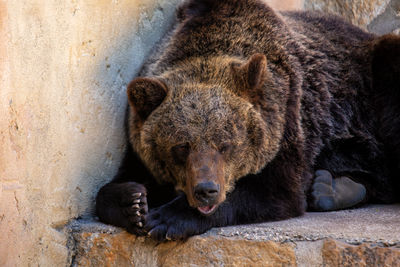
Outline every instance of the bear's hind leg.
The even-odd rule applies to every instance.
[[[352,207],[360,203],[365,199],[366,195],[366,188],[361,184],[355,182],[349,178],[344,176],[337,178],[332,178],[331,172],[324,170],[318,170],[315,174],[315,178],[312,187],[312,192],[311,192],[313,199],[311,204],[311,208],[316,211],[327,211],[344,209]]]

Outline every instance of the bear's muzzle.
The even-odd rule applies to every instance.
[[[202,215],[209,215],[213,213],[219,205],[225,200],[224,163],[223,157],[216,151],[209,149],[211,150],[204,150],[200,152],[191,152],[188,158],[187,165],[187,178],[185,192],[190,206],[197,208]]]

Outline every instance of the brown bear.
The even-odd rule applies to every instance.
[[[260,0],[189,0],[179,8],[177,25],[160,45],[139,76],[128,85],[129,112],[128,127],[130,146],[118,173],[113,181],[101,188],[96,199],[96,211],[101,221],[126,228],[129,232],[139,235],[147,234],[157,240],[182,239],[204,232],[213,227],[285,219],[303,214],[307,207],[311,210],[334,210],[370,202],[391,203],[400,199],[400,38],[393,35],[379,37],[366,32],[333,16],[310,12],[275,12]]]

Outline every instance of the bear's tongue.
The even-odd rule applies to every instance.
[[[213,206],[205,206],[196,208],[201,212],[201,213],[206,215],[212,213],[216,207],[216,205],[211,205]]]

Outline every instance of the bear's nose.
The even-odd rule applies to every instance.
[[[203,182],[205,183],[200,183],[195,186],[194,190],[194,194],[195,198],[203,204],[209,205],[214,204],[218,195],[219,191],[219,185],[213,182]]]

